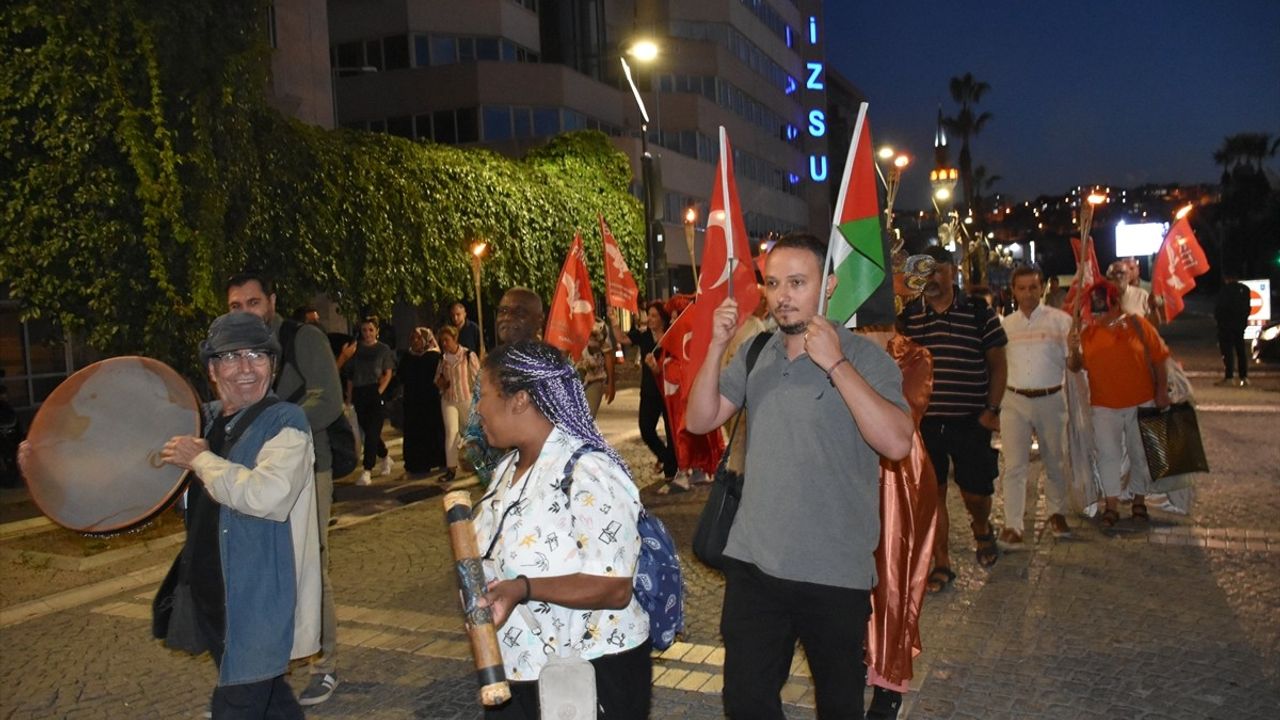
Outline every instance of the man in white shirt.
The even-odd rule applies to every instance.
[[[1136,263],[1132,264],[1128,260],[1118,259],[1108,267],[1107,276],[1108,281],[1116,287],[1120,294],[1121,309],[1127,314],[1143,317],[1154,323],[1159,324],[1156,314],[1151,312],[1151,297],[1149,292],[1138,285],[1138,272]]]
[[[1007,544],[1017,544],[1023,541],[1031,431],[1035,430],[1046,475],[1046,497],[1052,531],[1057,538],[1071,534],[1065,518],[1067,500],[1066,449],[1067,404],[1063,386],[1066,368],[1067,338],[1072,322],[1068,313],[1041,304],[1042,280],[1039,269],[1024,266],[1013,271],[1012,290],[1018,309],[1003,318],[1002,326],[1007,337],[1007,388],[1000,417],[1000,427],[1004,460],[1003,492],[1005,507],[1005,526],[1000,539]]]

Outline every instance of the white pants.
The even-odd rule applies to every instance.
[[[452,403],[442,399],[441,407],[444,430],[444,441],[446,453],[446,467],[455,470],[458,466],[459,442],[460,430],[467,422],[470,414],[470,402]]]
[[[1127,455],[1129,467],[1129,492],[1135,495],[1149,494],[1150,474],[1137,422],[1137,406],[1120,409],[1092,406],[1092,423],[1098,471],[1104,497],[1120,497],[1124,492],[1124,461]],[[1143,407],[1152,407],[1153,403],[1145,403]]]
[[[1031,398],[1009,391],[1004,396],[1000,417],[1001,446],[1004,457],[1003,493],[1006,527],[1022,532],[1028,491],[1028,472],[1032,429],[1039,438],[1041,459],[1046,473],[1045,494],[1049,514],[1067,514],[1066,438],[1067,418],[1067,405],[1065,393],[1060,391],[1044,397]]]

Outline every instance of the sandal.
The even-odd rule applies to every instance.
[[[988,532],[983,535],[979,535],[974,529],[974,537],[977,546],[975,555],[977,563],[984,568],[990,568],[995,564],[999,556],[999,552],[995,539],[994,528],[988,523]]]
[[[1108,529],[1113,528],[1120,519],[1118,511],[1115,509],[1105,509],[1101,515],[1101,522]]]
[[[937,567],[928,575],[926,588],[927,592],[931,594],[941,592],[949,588],[957,575],[948,567]]]
[[[1144,503],[1135,503],[1132,504],[1131,511],[1131,516],[1133,520],[1143,522],[1149,522],[1150,518],[1147,507]]]

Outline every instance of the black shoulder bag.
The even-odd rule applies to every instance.
[[[707,502],[699,517],[692,543],[693,554],[705,564],[713,568],[723,570],[725,547],[742,497],[744,477],[738,473],[727,468],[738,424],[742,418],[742,409],[735,416],[728,445],[725,449],[717,469]],[[746,360],[746,377],[748,379],[762,348],[773,334],[768,332],[762,332],[754,337],[747,351]]]

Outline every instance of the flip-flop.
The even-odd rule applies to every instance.
[[[934,594],[946,590],[950,587],[957,576],[949,567],[937,567],[929,575],[927,579],[926,589],[929,594]]]
[[[976,550],[975,557],[978,564],[985,568],[990,568],[996,563],[999,557],[999,551],[993,531],[983,535],[973,535],[976,542]]]

